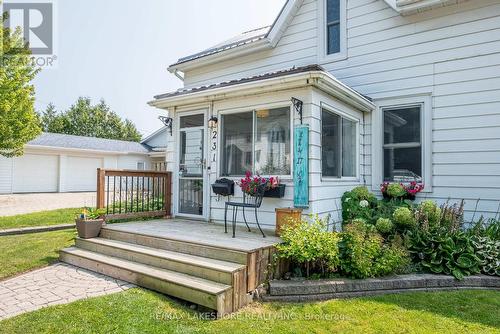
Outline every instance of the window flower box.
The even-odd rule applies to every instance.
[[[286,184],[280,184],[273,188],[271,188],[269,189],[264,192],[264,197],[273,198],[283,198],[285,193]]]

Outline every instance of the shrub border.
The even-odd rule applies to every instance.
[[[467,289],[487,289],[500,290],[500,277],[483,275],[474,275],[468,276],[460,281],[451,276],[445,275],[421,274],[409,274],[407,275],[398,275],[381,278],[359,279],[331,279],[309,280],[276,280],[270,281],[269,285],[268,294],[260,294],[260,299],[264,301],[274,301],[295,302],[325,300],[329,299],[357,297],[385,294],[421,291],[433,291]]]

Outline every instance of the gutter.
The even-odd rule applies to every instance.
[[[35,150],[39,150],[58,151],[81,152],[99,154],[106,155],[104,154],[121,155],[147,155],[151,152],[134,152],[112,151],[106,151],[93,149],[71,148],[51,146],[37,145],[26,144],[25,149]]]
[[[436,8],[457,4],[461,2],[468,1],[466,0],[385,0],[393,9],[403,16],[406,16],[422,12]]]

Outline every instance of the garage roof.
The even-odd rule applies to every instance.
[[[117,140],[92,137],[78,136],[74,135],[51,133],[44,133],[26,144],[30,146],[38,146],[59,148],[74,149],[95,150],[109,152],[133,153],[146,154],[150,152],[150,148],[140,143],[136,142]]]

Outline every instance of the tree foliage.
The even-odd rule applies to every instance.
[[[113,139],[131,141],[141,141],[141,135],[133,123],[127,119],[123,120],[102,100],[97,104],[93,105],[89,97],[79,97],[77,101],[67,110],[62,112],[58,112],[52,103],[47,106],[46,110],[42,112],[40,117],[42,126],[45,132],[57,133]]]
[[[20,29],[18,28],[13,31],[10,28],[4,27],[3,22],[7,17],[7,13],[3,13],[0,18],[0,59],[0,156],[12,157],[22,155],[24,145],[29,141],[37,137],[41,131],[36,113],[34,110],[34,87],[31,83],[39,70],[33,63],[30,56],[31,52],[27,44],[24,43]]]

